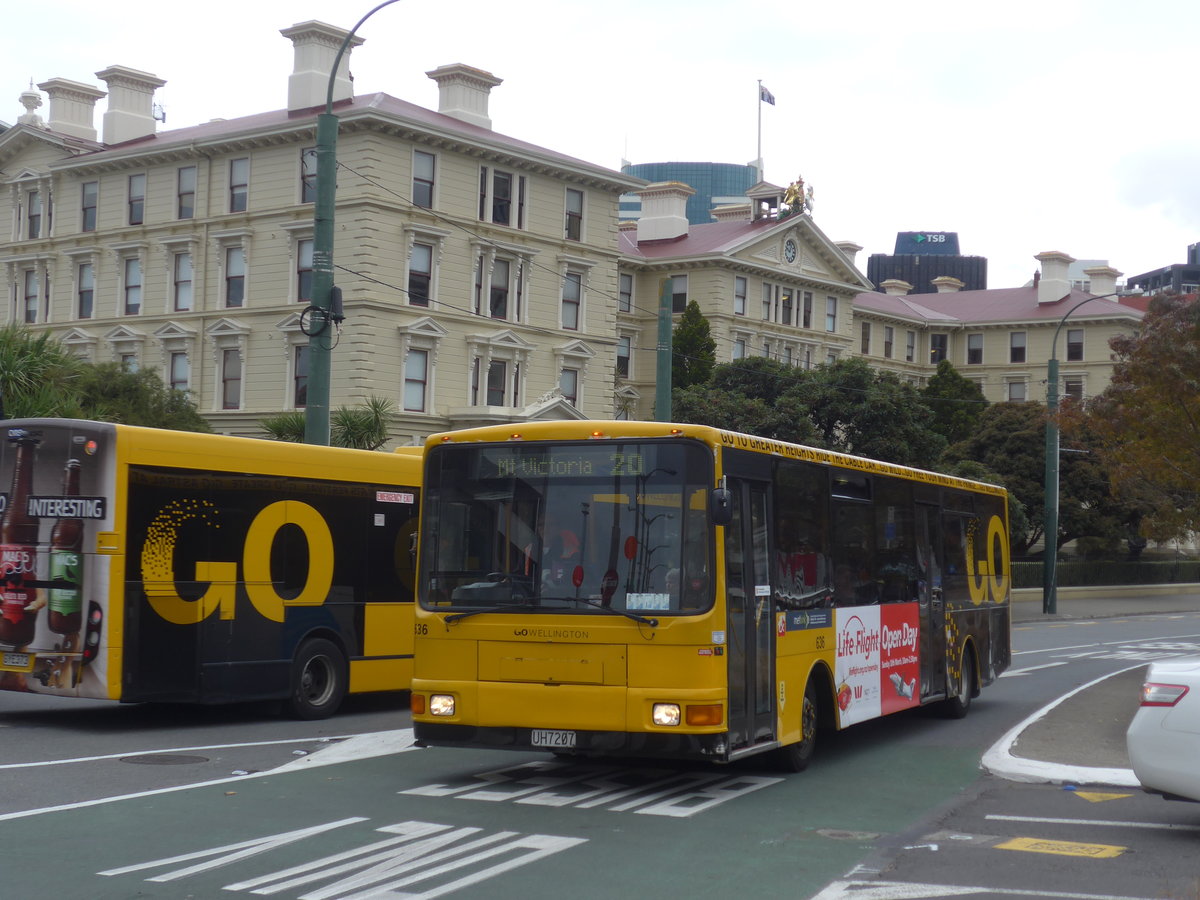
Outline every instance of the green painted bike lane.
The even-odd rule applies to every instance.
[[[0,822],[4,897],[160,898],[277,897],[287,900],[364,900],[369,897],[449,897],[600,898],[648,896],[726,897],[750,890],[794,898],[810,896],[851,870],[883,840],[908,830],[980,776],[976,751],[838,740],[804,774],[782,775],[765,764],[725,767],[562,761],[537,756],[471,751],[414,751],[31,815]]]

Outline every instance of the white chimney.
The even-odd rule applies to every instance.
[[[459,63],[442,66],[430,71],[425,74],[437,83],[439,88],[439,113],[451,116],[467,123],[491,130],[493,125],[488,112],[489,93],[492,88],[502,83],[502,79],[497,78],[488,72]]]
[[[851,241],[840,241],[834,243],[847,258],[851,265],[856,265],[856,259],[857,253],[861,251],[863,247]]]
[[[324,106],[329,95],[329,82],[337,53],[350,31],[314,20],[309,20],[281,30],[280,34],[292,41],[294,48],[294,66],[288,82],[288,111],[295,111]],[[364,39],[356,36],[350,42],[339,63],[333,82],[333,102],[351,99],[353,95],[352,79],[349,73],[349,60],[352,50],[363,43]]]
[[[886,279],[880,285],[886,294],[892,296],[904,296],[913,290],[913,285],[900,279]]]
[[[94,74],[108,86],[108,107],[103,118],[103,144],[112,145],[153,135],[157,124],[153,114],[153,96],[156,89],[165,85],[166,81],[149,73],[121,66],[115,65]]]
[[[97,134],[93,121],[95,102],[107,95],[93,86],[61,78],[54,78],[37,85],[39,89],[49,96],[49,110],[47,128],[51,131],[96,142]]]
[[[938,293],[947,293],[958,292],[965,286],[965,282],[951,276],[940,276],[933,279],[931,283],[934,285]]]
[[[1047,251],[1034,256],[1041,264],[1040,278],[1037,283],[1037,299],[1039,304],[1054,303],[1066,297],[1071,292],[1071,284],[1068,274],[1068,267],[1076,260],[1067,254],[1057,251]]]
[[[1084,274],[1088,275],[1090,280],[1090,292],[1095,295],[1100,296],[1115,294],[1117,290],[1116,281],[1123,273],[1110,266],[1097,266],[1084,269]],[[1115,296],[1110,298],[1115,302],[1119,299]]]
[[[696,193],[691,187],[680,182],[659,182],[635,192],[641,197],[642,207],[641,215],[638,221],[637,242],[680,238],[687,235],[689,230],[686,208],[687,199]]]

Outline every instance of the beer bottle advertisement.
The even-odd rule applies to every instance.
[[[107,632],[111,610],[106,596],[110,557],[96,552],[97,535],[112,531],[112,494],[116,477],[112,426],[76,420],[22,419],[0,422],[0,651],[0,689],[94,697],[108,697]]]

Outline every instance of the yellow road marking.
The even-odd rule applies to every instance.
[[[1029,838],[1015,838],[996,845],[996,849],[1002,849],[1091,858],[1113,858],[1122,854],[1127,848],[1122,846],[1098,844],[1089,844],[1067,841],[1057,841]]]
[[[1074,791],[1075,795],[1090,802],[1095,803],[1118,799],[1127,798],[1134,795],[1127,793],[1110,793],[1102,792]]]

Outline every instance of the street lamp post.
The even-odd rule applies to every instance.
[[[345,37],[335,57],[329,77],[325,109],[317,118],[316,149],[316,195],[314,205],[314,224],[311,301],[305,330],[309,337],[307,393],[305,404],[305,443],[328,445],[330,436],[330,366],[333,343],[329,328],[341,321],[340,303],[334,303],[333,257],[336,186],[338,120],[332,111],[336,75],[341,61],[357,30],[372,14],[399,0],[385,0],[362,17]]]
[[[1045,446],[1043,584],[1043,614],[1056,614],[1056,576],[1060,473],[1059,468],[1060,444],[1057,418],[1058,406],[1058,374],[1057,343],[1058,337],[1069,316],[1077,309],[1088,302],[1116,297],[1117,292],[1103,295],[1089,297],[1075,304],[1063,315],[1054,333],[1050,357],[1047,364],[1047,393],[1046,397],[1047,415]]]

